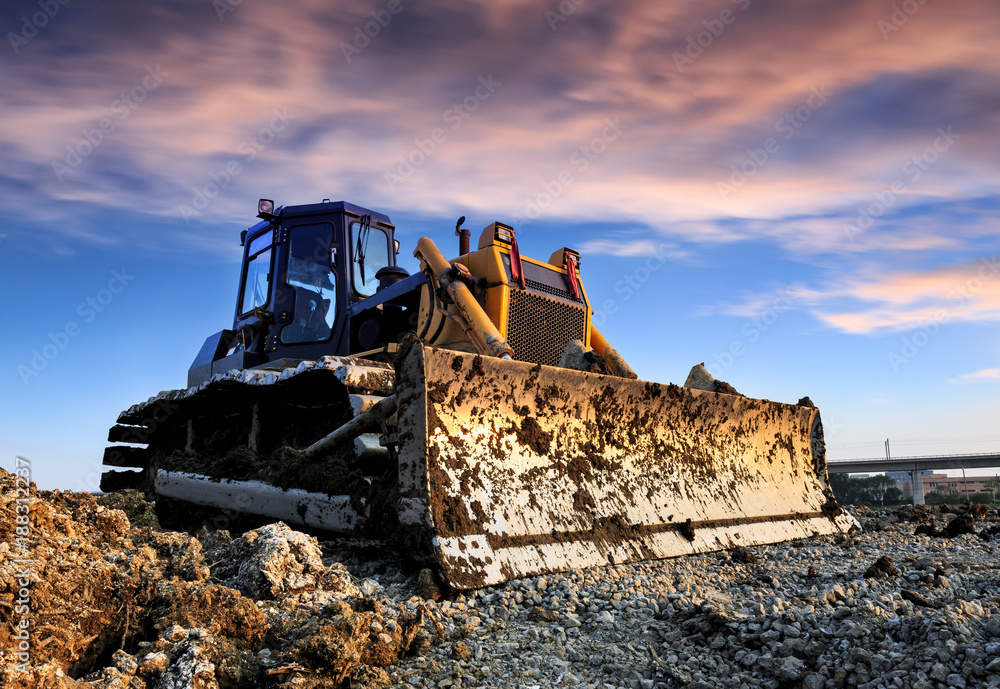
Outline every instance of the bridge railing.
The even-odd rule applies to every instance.
[[[989,457],[996,457],[1000,458],[1000,453],[992,452],[986,452],[984,453],[968,453],[941,455],[907,456],[900,456],[888,458],[882,457],[849,459],[831,460],[827,460],[827,464],[850,463],[859,463],[863,462],[868,463],[882,462],[889,463],[922,460],[946,460],[960,458]]]

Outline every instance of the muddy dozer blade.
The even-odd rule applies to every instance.
[[[682,555],[846,531],[857,523],[838,509],[827,481],[822,430],[817,409],[460,353],[415,345],[398,365],[400,501],[401,522],[427,530],[444,579],[456,589],[476,588],[539,573]]]

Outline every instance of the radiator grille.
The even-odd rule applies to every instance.
[[[544,283],[529,279],[526,279],[525,284],[528,287],[534,290],[560,297],[568,300],[580,302],[580,299],[574,299],[570,292],[566,289],[557,288]]]
[[[557,365],[566,346],[572,340],[584,340],[585,309],[583,305],[576,306],[526,291],[511,289],[509,302],[506,340],[515,350],[514,359],[534,363],[553,366]]]

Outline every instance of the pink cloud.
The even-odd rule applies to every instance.
[[[974,372],[962,374],[954,378],[949,379],[949,383],[957,384],[973,382],[996,382],[1000,381],[1000,368],[988,368],[979,370]]]

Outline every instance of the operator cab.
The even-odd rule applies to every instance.
[[[399,325],[385,322],[385,313],[399,311],[373,300],[377,292],[409,276],[396,262],[399,244],[394,238],[394,226],[386,215],[341,201],[275,208],[273,201],[261,199],[257,207],[260,222],[244,231],[241,237],[244,253],[232,330],[221,331],[207,341],[189,371],[189,386],[208,379],[216,373],[235,368],[250,368],[275,361],[314,360],[326,355],[345,355],[384,345]],[[360,304],[367,299],[380,304],[369,308]]]

